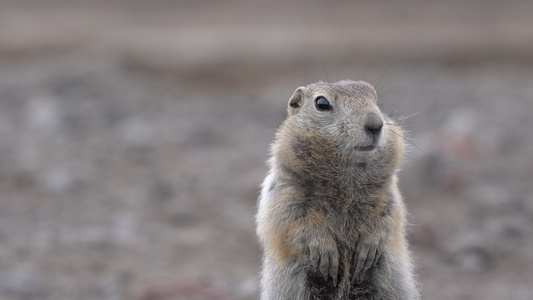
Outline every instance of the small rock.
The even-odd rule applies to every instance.
[[[33,267],[28,265],[23,265],[9,272],[0,275],[0,283],[2,294],[25,300],[38,299],[46,299],[48,290],[47,284],[41,273]]]
[[[155,180],[152,184],[150,188],[150,197],[154,199],[159,202],[166,202],[174,197],[174,191],[173,187],[169,184],[160,180]]]
[[[38,175],[38,183],[44,188],[53,192],[59,193],[63,193],[71,189],[75,184],[77,180],[74,175],[65,168],[52,168],[54,169],[47,170]]]
[[[483,248],[466,248],[458,251],[450,256],[449,261],[451,264],[464,271],[472,271],[477,272],[485,270],[488,268],[491,260],[487,252]]]
[[[151,148],[154,143],[153,139],[154,137],[153,126],[147,121],[139,119],[134,119],[122,123],[122,126],[119,127],[119,133],[124,141],[133,149],[138,149],[142,150]]]
[[[238,285],[237,291],[236,291],[239,297],[245,298],[249,298],[253,296],[258,294],[259,290],[259,286],[258,281],[256,278],[250,278],[245,280]]]
[[[177,299],[204,300],[226,300],[227,298],[221,291],[204,285],[204,284],[197,282],[175,282],[171,283],[163,283],[150,285],[145,287],[136,293],[133,299],[142,300],[170,300]]]
[[[26,121],[30,129],[38,133],[43,136],[49,136],[57,132],[60,125],[60,111],[56,99],[48,97],[37,97],[28,102],[26,117]]]
[[[138,241],[137,230],[138,222],[136,214],[133,212],[125,211],[121,211],[114,215],[112,228],[113,230],[114,239],[117,243],[123,246],[131,246],[136,245]]]

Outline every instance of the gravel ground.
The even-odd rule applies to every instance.
[[[424,299],[533,299],[533,185],[533,118],[533,72],[532,5],[527,2],[462,4],[454,1],[398,4],[294,2],[285,5],[265,4],[154,1],[150,6],[140,1],[94,2],[53,0],[46,6],[37,2],[0,1],[0,299],[121,299],[144,300],[206,299],[257,299],[260,251],[254,232],[254,215],[259,185],[266,173],[267,150],[277,125],[283,120],[287,100],[297,86],[319,80],[362,79],[378,86],[381,107],[403,125],[409,133],[410,150],[399,181],[410,213],[410,238]]]

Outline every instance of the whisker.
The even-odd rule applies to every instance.
[[[418,119],[420,120],[416,120],[409,122],[400,122],[396,121],[396,123],[393,123],[385,122],[385,124],[390,125],[398,125],[403,126],[401,127],[407,126],[418,123],[425,121],[425,119]]]
[[[395,91],[385,91],[383,92],[377,92],[378,97],[381,97],[387,94],[393,93]]]
[[[403,126],[404,126],[413,124],[418,123],[426,120],[424,119],[417,119],[419,120],[414,120],[406,123],[402,122],[399,123]]]
[[[377,94],[379,94],[379,90],[381,89],[378,88],[379,84],[386,73],[387,73],[391,66],[391,63],[389,63],[389,64],[384,72],[383,72],[375,86],[378,90]]]
[[[407,114],[405,112],[401,112],[397,110],[399,109],[394,109],[394,111],[390,113],[386,114],[390,117],[403,116]],[[413,115],[415,115],[421,112],[416,112],[418,113],[412,114]],[[407,118],[412,116],[410,115],[408,115],[408,117],[405,118]],[[404,118],[402,118],[402,119],[406,119]]]
[[[389,131],[394,134],[400,137],[413,146],[419,150],[423,153],[428,157],[430,157],[430,155],[415,144],[411,141],[405,137],[400,134],[389,128],[388,129]]]
[[[326,64],[324,62],[323,66],[325,75],[327,79],[328,83],[332,83],[331,82],[328,75],[326,68]]]
[[[400,121],[402,121],[417,115],[421,113],[421,111],[417,111],[419,112],[416,112],[412,114],[407,116],[403,116],[398,119]]]
[[[382,91],[386,88],[396,83],[401,82],[403,81],[401,80],[397,80],[390,82],[382,87],[380,88],[378,88],[377,93],[378,95],[383,94]],[[389,92],[391,91],[387,91],[385,92]]]

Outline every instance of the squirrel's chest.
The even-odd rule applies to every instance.
[[[322,199],[323,201],[316,201],[315,209],[327,220],[331,229],[341,235],[351,236],[355,233],[359,231],[362,226],[367,226],[371,223],[377,222],[388,214],[389,206],[387,199],[382,197],[350,198],[345,198],[341,197],[333,199]]]

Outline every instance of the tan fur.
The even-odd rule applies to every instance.
[[[419,299],[418,293],[412,272],[412,266],[405,236],[405,210],[402,198],[397,188],[396,174],[403,158],[404,143],[401,128],[381,112],[376,104],[377,96],[373,87],[364,82],[343,81],[332,84],[321,82],[298,88],[289,101],[288,116],[279,129],[271,148],[270,171],[263,184],[257,216],[257,232],[264,251],[261,287],[261,300],[354,299]],[[326,111],[317,108],[315,103],[321,95],[329,101],[332,108]],[[369,131],[371,120],[383,121],[380,131]]]

